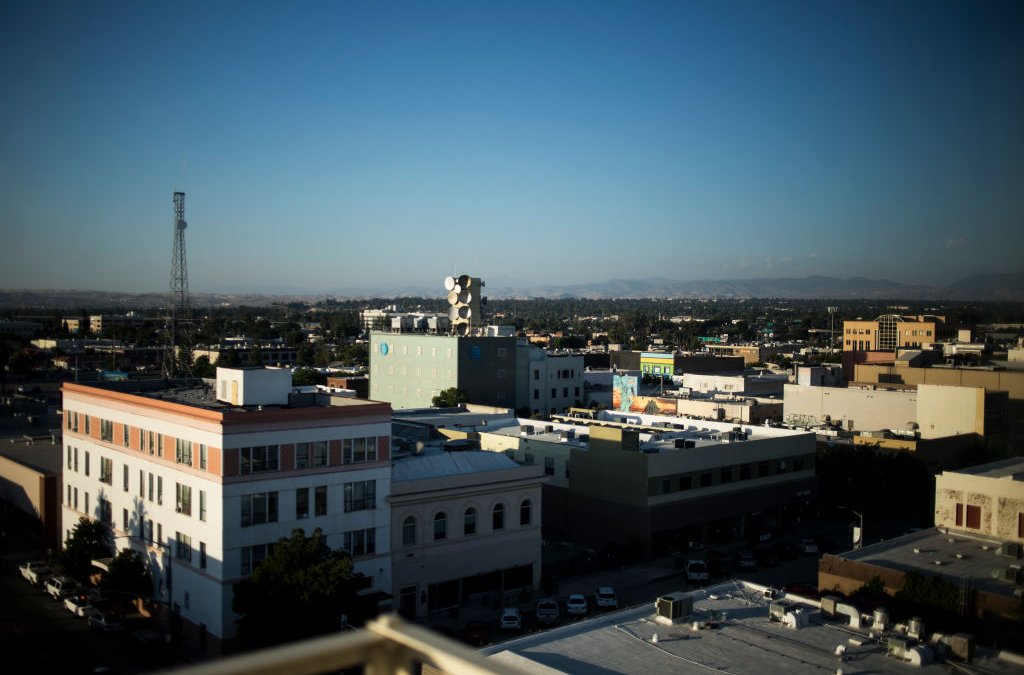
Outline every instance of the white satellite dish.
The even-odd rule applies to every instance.
[[[457,282],[455,278],[450,276],[445,278],[444,285],[445,289],[449,291],[453,290]]]

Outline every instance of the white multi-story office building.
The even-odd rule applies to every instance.
[[[278,540],[300,527],[308,533],[320,527],[331,547],[352,553],[355,570],[370,578],[370,588],[385,594],[391,591],[389,490],[391,409],[386,403],[293,392],[289,371],[263,368],[219,369],[214,390],[206,386],[170,388],[163,382],[124,382],[99,385],[64,384],[64,434],[62,535],[65,539],[82,515],[99,519],[111,526],[117,550],[131,546],[152,562],[156,594],[180,615],[183,627],[216,650],[219,641],[235,636],[236,618],[231,608],[233,583],[247,576]]]

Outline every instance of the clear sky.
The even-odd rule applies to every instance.
[[[548,1],[392,2],[39,2],[0,0],[0,287],[163,291],[170,281],[173,189],[185,189],[189,272],[192,290],[327,291],[394,283],[436,285],[451,272],[556,284],[657,276],[687,280],[810,275],[866,276],[940,285],[977,273],[1022,271],[1024,247],[1024,3],[980,1],[702,2]]]

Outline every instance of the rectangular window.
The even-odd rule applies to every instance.
[[[139,495],[142,499],[145,495],[145,479],[144,481],[145,472],[140,469],[139,474],[140,481],[139,482],[139,486],[140,490]]]
[[[766,477],[770,475],[770,465],[768,461],[760,461],[758,465],[758,477]]]
[[[154,528],[152,519],[148,519],[145,524],[144,538],[149,541],[153,541],[153,536]]]
[[[536,389],[533,389],[533,400],[539,400],[539,389],[534,388]]]
[[[720,483],[723,484],[732,483],[732,467],[724,467],[720,469]]]
[[[176,482],[176,512],[185,515],[191,516],[192,511],[191,506],[191,487]]]
[[[145,431],[141,427],[138,431],[139,441],[139,451],[145,451]]]
[[[315,467],[328,466],[328,441],[318,441],[313,444],[313,464]]]
[[[970,529],[981,529],[981,507],[978,505],[968,505],[966,507],[966,527]]]
[[[278,521],[278,492],[268,492],[241,496],[241,523],[243,527]]]
[[[86,436],[90,435],[90,421],[91,419],[89,415],[84,415],[84,432]]]
[[[123,430],[122,437],[122,444],[125,448],[130,446],[130,427],[126,424],[121,426]]]
[[[85,451],[84,456],[84,472],[86,476],[90,476],[90,455],[89,451]]]
[[[961,527],[963,526],[963,504],[957,503],[956,508],[955,522],[956,526]]]
[[[73,505],[76,510],[78,509],[78,488],[76,487],[75,486],[73,495],[74,497],[73,501]]]
[[[176,531],[175,536],[176,543],[175,552],[175,557],[182,561],[191,562],[192,554],[191,537]]]
[[[544,457],[544,468],[545,474],[553,476],[555,472],[554,469],[554,457]]]
[[[113,421],[102,419],[100,421],[100,435],[102,441],[113,442]]]
[[[128,492],[129,490],[129,480],[130,472],[128,464],[123,464],[123,491]]]
[[[239,450],[240,456],[240,472],[244,474],[251,473],[255,473],[278,470],[279,464],[279,446],[275,445],[269,446],[257,446],[249,448],[242,448]]]
[[[155,442],[154,434],[151,430],[148,434],[148,446],[149,454],[152,455],[154,454]]]
[[[700,475],[700,486],[702,488],[711,486],[712,482],[712,476],[711,472],[705,472]]]
[[[309,467],[310,455],[310,443],[297,443],[295,447],[295,469],[305,469]]]
[[[157,491],[156,500],[158,505],[162,505],[162,493],[163,495],[162,484],[163,486],[162,476],[157,476]]]
[[[157,434],[157,451],[158,455],[162,457],[164,453],[164,444],[163,442],[164,438],[162,434]]]
[[[207,557],[206,546],[205,542],[200,542],[200,553],[199,568],[205,570],[207,567]]]
[[[113,472],[113,464],[112,459],[100,457],[100,474],[99,481],[112,486],[113,478],[112,476]]]
[[[368,437],[366,438],[343,439],[343,463],[347,464],[377,461],[377,437]]]
[[[749,464],[744,464],[740,466],[739,476],[739,480],[749,480],[751,477],[751,469]]]
[[[346,483],[344,485],[344,512],[349,512],[375,509],[376,498],[375,481],[369,480]]]
[[[176,462],[188,466],[192,466],[192,453],[191,442],[185,439],[176,438]]]
[[[205,522],[207,518],[206,492],[200,489],[199,495],[200,499],[199,504],[199,520]]]
[[[72,506],[72,486],[68,485],[67,488],[67,499],[66,503],[68,506]]]
[[[375,529],[370,529],[347,531],[344,534],[343,547],[351,556],[356,557],[366,555],[370,555],[375,553]]]
[[[129,522],[128,509],[124,508],[122,511],[122,531],[128,532],[129,528]]]
[[[314,490],[314,507],[316,516],[323,516],[327,515],[327,486],[317,486]]]
[[[72,468],[72,447],[67,445],[66,450],[66,457],[67,469],[69,472]]]
[[[157,522],[156,527],[156,537],[155,541],[160,542],[158,543],[163,543],[162,530],[162,524]]]
[[[557,396],[557,390],[556,388],[552,388],[551,391],[551,398],[556,398]]]
[[[298,488],[296,491],[296,519],[304,519],[309,517],[309,488]]]
[[[79,467],[79,459],[78,455],[79,455],[77,446],[74,449],[74,471],[78,473]]]
[[[88,491],[83,493],[84,501],[84,512],[87,516],[90,512],[89,503],[89,495]]]
[[[113,527],[112,506],[111,502],[101,497],[98,498],[99,516],[99,521],[112,528]]]
[[[274,544],[265,544],[261,545],[243,547],[241,550],[241,574],[244,576],[249,575],[259,564],[264,559],[273,552]]]
[[[199,461],[200,465],[199,468],[204,471],[207,470],[208,460],[208,450],[206,444],[199,444]]]

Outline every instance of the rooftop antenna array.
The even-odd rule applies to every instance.
[[[481,305],[486,301],[480,296],[484,282],[479,279],[465,275],[445,277],[444,285],[450,307],[448,315],[451,323],[451,334],[458,336],[465,336],[470,335],[474,326],[480,327],[482,319]]]
[[[184,208],[185,192],[175,190],[173,194],[174,228],[171,268],[169,314],[167,321],[168,343],[164,357],[164,376],[168,378],[190,376],[192,369],[190,323],[191,318],[185,241],[185,232],[187,225],[184,216]]]

